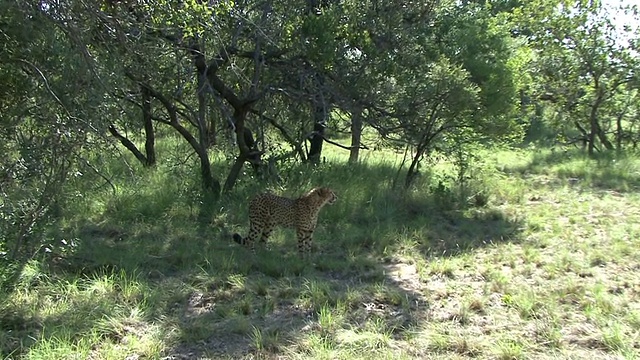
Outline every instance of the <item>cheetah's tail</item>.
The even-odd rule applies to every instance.
[[[234,233],[233,236],[233,240],[239,244],[243,244],[245,243],[243,237],[237,233]]]

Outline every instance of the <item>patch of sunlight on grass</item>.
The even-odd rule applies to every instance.
[[[277,352],[279,347],[280,339],[280,335],[277,329],[261,329],[254,326],[249,336],[252,345],[255,350],[260,351],[264,351]]]
[[[536,292],[530,289],[523,289],[519,288],[514,294],[505,294],[503,297],[503,302],[507,305],[517,310],[521,318],[526,319],[538,318],[545,309],[545,305]]]
[[[526,350],[527,346],[523,341],[509,337],[505,337],[498,340],[493,346],[493,351],[496,357],[501,360],[512,360],[523,359],[527,358],[526,354]]]
[[[371,354],[382,349],[386,349],[390,345],[391,337],[389,333],[381,333],[373,331],[363,330],[345,330],[347,329],[338,331],[335,337],[339,347],[349,349],[358,352],[363,352]]]
[[[342,327],[347,313],[346,306],[344,302],[339,301],[335,308],[330,307],[326,304],[321,307],[317,314],[318,324],[322,334],[329,334],[333,333]]]
[[[90,358],[94,352],[93,348],[95,344],[100,343],[100,339],[94,335],[92,336],[86,336],[74,341],[71,334],[67,333],[62,335],[50,337],[44,337],[38,340],[28,351],[23,358],[33,360],[64,359],[86,359]]]
[[[328,283],[315,280],[305,280],[302,290],[300,293],[298,301],[301,306],[314,309],[316,311],[318,311],[327,304],[335,304],[335,295]]]
[[[617,321],[608,321],[607,324],[600,329],[602,333],[602,342],[610,352],[625,354],[631,354],[633,347],[633,339],[623,330],[623,326]]]

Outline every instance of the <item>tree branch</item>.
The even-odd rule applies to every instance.
[[[346,150],[350,150],[356,148],[367,150],[370,148],[365,145],[360,144],[362,145],[356,147],[343,145],[328,139],[323,135],[316,131],[314,131],[305,137],[305,139],[308,139],[314,136],[318,136],[322,137],[324,141],[328,143]]]
[[[257,110],[251,109],[250,112],[260,117],[265,119],[273,126],[280,131],[281,134],[285,139],[295,150],[301,157],[303,159],[305,158],[303,149],[300,146],[299,142],[295,141],[288,133],[284,127],[278,123],[275,119],[265,115]]]
[[[145,155],[137,148],[135,144],[126,137],[119,133],[114,124],[108,126],[108,130],[111,134],[113,136],[126,148],[133,153],[136,158],[143,164],[148,165],[148,161]]]

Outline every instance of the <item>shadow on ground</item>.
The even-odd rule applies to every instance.
[[[299,352],[307,351],[304,344],[296,342],[305,334],[367,331],[367,327],[377,323],[377,330],[398,339],[422,321],[428,321],[426,311],[431,306],[422,292],[418,275],[407,273],[395,255],[403,251],[412,251],[427,262],[460,254],[495,243],[520,241],[521,220],[506,215],[497,208],[441,209],[428,191],[398,192],[389,190],[389,180],[397,169],[362,166],[332,170],[348,178],[336,178],[327,173],[316,174],[322,184],[333,187],[338,193],[339,203],[322,211],[313,257],[305,260],[298,259],[292,233],[285,232],[266,249],[260,249],[254,254],[232,242],[229,234],[236,230],[246,230],[246,195],[232,196],[205,209],[207,216],[184,212],[171,217],[148,215],[133,220],[104,218],[101,222],[78,222],[75,228],[66,230],[65,237],[75,239],[77,245],[72,253],[47,256],[49,276],[69,280],[119,273],[134,274],[149,292],[132,303],[123,302],[123,306],[143,306],[146,322],[160,324],[167,347],[164,355],[168,359],[183,359],[201,357],[242,357],[259,354],[275,355],[292,346]],[[70,326],[81,331],[95,328],[105,317],[114,316],[106,307],[80,323],[65,324],[65,314],[42,318],[32,315],[17,313],[0,318],[4,331],[14,331],[15,339],[5,342],[3,353],[28,352],[30,341],[21,342],[20,336],[40,339],[44,336],[57,336],[55,331],[44,333],[41,329]],[[343,313],[344,317],[331,332],[322,321],[325,311]],[[109,341],[118,342],[124,337],[106,330]],[[77,309],[90,308],[94,300],[84,299]],[[352,185],[359,182],[368,186],[362,188]],[[368,344],[350,344],[356,347]]]

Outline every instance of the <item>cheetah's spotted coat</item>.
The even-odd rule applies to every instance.
[[[324,205],[334,203],[338,198],[332,189],[320,187],[313,189],[304,195],[296,199],[287,198],[268,193],[261,194],[252,199],[249,205],[249,212],[250,228],[248,236],[243,238],[237,233],[232,236],[235,241],[253,248],[256,240],[259,236],[261,242],[266,242],[274,228],[278,226],[295,229],[298,241],[298,250],[300,254],[310,253],[313,233],[316,227],[319,212]]]

